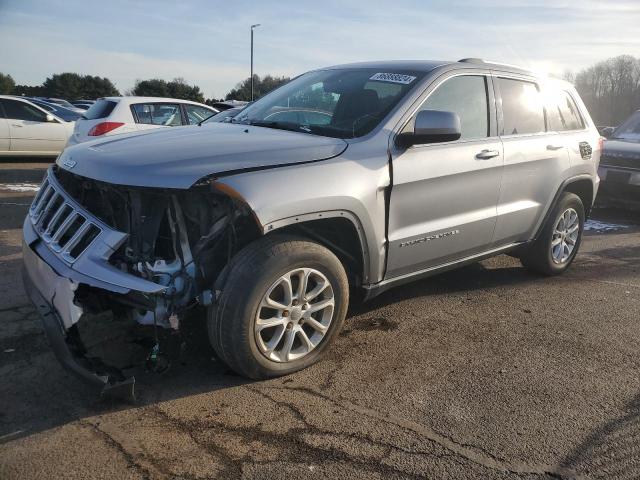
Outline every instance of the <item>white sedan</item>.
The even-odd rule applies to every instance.
[[[69,140],[68,145],[73,145],[107,135],[115,135],[136,132],[156,128],[187,125],[195,125],[217,113],[217,109],[195,102],[170,98],[127,96],[123,97],[107,97],[99,99],[77,120],[73,134]]]
[[[57,156],[64,148],[74,128],[74,122],[68,122],[25,99],[19,97],[0,95],[0,156]]]

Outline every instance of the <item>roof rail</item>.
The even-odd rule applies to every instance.
[[[465,58],[458,60],[458,62],[465,63],[486,63],[480,58]]]

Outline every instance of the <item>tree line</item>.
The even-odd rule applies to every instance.
[[[640,59],[629,55],[621,55],[598,63],[575,74],[569,72],[564,77],[573,83],[587,107],[596,125],[617,126],[636,110],[640,109]]]
[[[565,78],[574,84],[597,125],[618,125],[634,111],[640,108],[640,59],[629,55],[621,55],[598,63],[575,73],[569,72],[565,74]],[[58,97],[70,100],[83,98],[90,99],[106,96],[116,96],[120,94],[115,86],[108,78],[67,72],[50,76],[39,86],[16,85],[10,75],[0,73],[0,94]],[[183,78],[176,78],[170,81],[159,79],[137,80],[133,88],[124,94],[130,95],[170,97],[208,103],[213,103],[222,99],[206,99],[198,86],[187,84]],[[260,97],[290,80],[288,77],[267,75],[263,77],[254,74],[254,99]],[[250,101],[251,97],[251,77],[241,81],[225,95],[224,99]],[[301,103],[308,100],[300,98]]]
[[[74,73],[67,73],[55,74],[47,78],[42,84],[37,86],[17,85],[9,74],[0,73],[0,94],[11,95],[38,96],[60,98],[68,100],[85,99],[93,99],[109,96],[119,96],[120,92],[108,78],[88,75],[81,75]],[[189,84],[182,78],[176,78],[170,81],[159,79],[137,80],[133,88],[124,92],[126,95],[164,97],[190,100],[202,103],[212,103],[222,100],[236,100],[251,101],[251,77],[239,82],[223,99],[206,99],[198,86]],[[277,77],[269,75],[262,77],[254,74],[254,99],[258,98],[281,85],[289,81],[289,77]]]

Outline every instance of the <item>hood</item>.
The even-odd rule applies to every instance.
[[[349,145],[344,140],[307,134],[260,127],[219,123],[210,123],[199,126],[175,127],[96,140],[69,147],[60,155],[56,163],[61,167],[75,174],[110,183],[136,186],[187,189],[204,176],[239,170],[271,167],[329,159],[342,153]]]

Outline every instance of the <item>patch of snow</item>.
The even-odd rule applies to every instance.
[[[40,188],[40,184],[24,183],[17,183],[15,184],[0,184],[0,190],[6,190],[16,192],[37,192]]]
[[[611,232],[619,230],[629,228],[626,225],[614,224],[590,219],[585,222],[584,229],[586,231]]]

